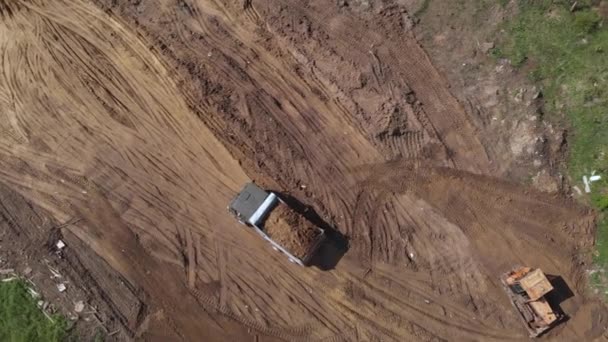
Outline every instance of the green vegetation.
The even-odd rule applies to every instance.
[[[67,323],[61,316],[53,315],[50,319],[46,317],[36,304],[36,300],[32,297],[23,281],[14,280],[16,281],[0,282],[0,341],[15,342],[34,342],[38,341],[45,342],[63,341],[67,335],[66,331]]]
[[[571,1],[563,0],[519,0],[519,14],[506,27],[507,38],[500,48],[493,51],[493,56],[508,58],[514,66],[519,67],[529,73],[531,79],[541,84],[546,103],[546,115],[554,115],[569,119],[571,129],[569,133],[569,171],[574,183],[582,189],[582,177],[595,171],[604,178],[600,181],[592,184],[592,195],[587,199],[602,212],[604,217],[598,227],[596,262],[599,267],[608,268],[608,193],[608,32],[607,23],[591,5],[591,0],[579,1],[576,9],[571,11]],[[598,278],[597,283],[605,287],[608,283]]]

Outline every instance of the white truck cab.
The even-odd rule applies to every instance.
[[[308,248],[305,255],[298,257],[275,241],[267,234],[264,228],[264,223],[266,219],[270,214],[280,203],[284,204],[288,207],[282,199],[275,193],[265,191],[253,183],[247,183],[228,206],[228,211],[240,222],[252,228],[266,240],[270,242],[273,248],[283,253],[288,256],[290,262],[298,264],[305,267],[324,239],[325,233],[323,229],[315,227],[318,232],[315,239]]]

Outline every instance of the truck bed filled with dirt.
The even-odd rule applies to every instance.
[[[321,232],[319,228],[315,226],[302,216],[297,213],[280,201],[277,206],[269,215],[263,224],[262,228],[270,238],[286,249],[289,252],[300,259],[304,259],[309,251],[313,247]]]

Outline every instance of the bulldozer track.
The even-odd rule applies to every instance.
[[[425,143],[425,137],[423,132],[419,131],[408,131],[398,135],[388,135],[378,138],[379,142],[386,146],[388,150],[389,160],[400,159],[404,158],[409,159],[413,159],[419,157]]]
[[[0,3],[0,17],[6,18],[10,18],[14,16],[15,12],[19,11],[23,9],[19,1],[13,0],[1,0]]]
[[[311,331],[311,327],[305,326],[296,328],[282,329],[270,328],[262,324],[262,323],[247,319],[234,313],[224,306],[220,306],[215,299],[195,289],[189,289],[190,293],[197,299],[206,310],[216,311],[228,317],[262,333],[273,336],[292,341],[297,340],[305,341],[308,336],[310,336]]]

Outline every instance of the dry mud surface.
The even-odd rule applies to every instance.
[[[116,339],[208,341],[486,341],[526,339],[526,332],[500,287],[499,276],[516,263],[541,268],[561,287],[554,300],[571,319],[550,332],[546,338],[562,341],[591,340],[601,337],[607,322],[606,307],[587,294],[586,275],[594,233],[594,213],[558,196],[548,195],[497,178],[500,159],[486,148],[476,127],[410,31],[409,13],[394,5],[360,15],[366,6],[320,0],[250,1],[177,0],[155,1],[66,0],[0,1],[0,137],[1,227],[11,239],[35,246],[58,236],[68,242],[66,268],[72,269],[74,282],[98,302]],[[226,212],[226,205],[244,183],[252,179],[268,189],[290,194],[336,234],[348,238],[349,248],[333,267],[296,267],[257,235],[239,224]],[[1,249],[14,248],[4,238]]]

